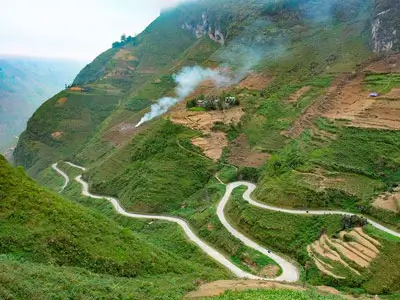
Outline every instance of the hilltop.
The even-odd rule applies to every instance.
[[[274,270],[272,262],[228,234],[214,213],[225,188],[221,183],[242,180],[258,183],[253,197],[266,204],[293,209],[339,210],[364,215],[394,230],[400,231],[399,206],[400,162],[398,152],[400,144],[400,68],[398,18],[399,4],[389,0],[316,1],[312,0],[252,1],[204,1],[184,4],[164,12],[142,33],[115,43],[78,74],[72,86],[51,98],[32,115],[15,151],[15,163],[24,167],[28,174],[44,185],[57,188],[50,165],[66,159],[89,168],[83,175],[92,192],[117,197],[126,211],[178,216],[188,221],[200,237],[228,256],[231,261],[255,274]],[[311,285],[327,285],[356,294],[398,294],[398,242],[367,226],[361,232],[365,237],[357,237],[363,221],[335,216],[291,216],[250,207],[235,195],[227,208],[230,221],[251,239],[295,261],[301,270],[301,278]],[[83,203],[76,186],[65,191],[69,199]],[[364,239],[377,242],[366,246]]]

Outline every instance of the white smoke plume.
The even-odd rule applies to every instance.
[[[221,87],[226,86],[231,84],[236,80],[223,75],[220,71],[209,69],[202,68],[199,66],[192,67],[187,67],[183,68],[179,74],[174,75],[174,79],[178,86],[175,88],[176,98],[168,97],[164,97],[159,99],[157,103],[152,105],[149,112],[144,115],[144,116],[136,126],[137,128],[144,123],[149,121],[167,112],[170,107],[183,100],[189,95],[193,92],[200,83],[205,80],[213,80],[216,86]]]

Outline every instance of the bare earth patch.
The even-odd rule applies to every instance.
[[[229,151],[228,161],[232,164],[237,166],[246,167],[261,167],[266,163],[270,156],[270,154],[253,151],[250,147],[247,136],[245,134],[241,134],[238,138],[233,141],[230,146]]]
[[[351,267],[348,262],[350,261],[362,268],[368,268],[373,259],[380,253],[378,248],[379,242],[370,237],[363,232],[362,228],[358,228],[348,232],[341,232],[338,239],[331,239],[326,235],[322,235],[320,239],[307,247],[308,252],[310,256],[314,261],[319,270],[329,276],[336,278],[343,278],[343,274],[340,274],[340,270],[336,270],[330,265],[334,262],[342,264],[346,268],[357,275],[361,275],[359,271]]]
[[[311,87],[309,86],[305,86],[303,87],[290,96],[288,101],[291,102],[296,102],[305,94],[309,91],[310,91]]]
[[[396,130],[400,130],[400,94],[397,88],[393,90],[389,93],[390,99],[386,99],[386,95],[376,98],[369,97],[369,92],[363,89],[363,83],[364,77],[361,75],[355,79],[347,83],[344,87],[333,99],[329,104],[330,108],[323,115],[330,119],[345,119],[350,121],[350,126],[365,128],[389,129]]]
[[[65,104],[68,100],[68,99],[67,97],[63,97],[63,98],[58,99],[56,103],[57,106],[61,106]]]
[[[400,54],[396,54],[388,57],[382,60],[373,63],[366,68],[365,67],[365,71],[379,74],[382,73],[384,74],[394,72],[400,72]]]
[[[52,132],[51,137],[56,140],[57,140],[61,138],[63,134],[63,132],[59,131],[57,131],[53,133]]]
[[[121,60],[134,61],[138,59],[136,57],[132,55],[130,51],[126,49],[121,49],[115,54],[114,59]]]
[[[252,289],[282,289],[291,290],[304,291],[305,289],[299,286],[264,281],[250,280],[222,280],[214,282],[208,283],[200,286],[198,290],[193,292],[188,293],[185,297],[187,299],[192,299],[217,296],[223,294],[226,290],[238,291],[242,291]]]
[[[239,123],[244,113],[243,109],[241,107],[237,107],[223,111],[195,112],[186,110],[185,103],[180,103],[169,111],[170,120],[174,123],[185,126],[195,130],[201,131],[205,136],[193,139],[192,140],[193,144],[201,148],[206,156],[214,160],[217,160],[221,157],[223,149],[228,145],[226,134],[222,132],[213,132],[212,129],[217,122],[228,124],[235,124]]]
[[[398,213],[400,210],[400,189],[396,189],[393,193],[385,193],[379,196],[372,204],[374,207],[379,208],[386,210],[391,211]]]
[[[266,88],[273,79],[274,78],[258,73],[252,73],[246,77],[238,84],[238,88],[241,89],[258,90],[262,90]]]
[[[280,270],[279,266],[275,265],[267,265],[260,270],[258,274],[259,276],[272,278],[277,276],[277,275]]]
[[[74,86],[74,87],[69,88],[70,91],[81,92],[83,91],[83,88],[78,86]]]
[[[202,137],[195,138],[191,140],[192,144],[201,148],[205,156],[206,156],[216,161],[221,157],[224,148],[228,146],[228,141],[225,133],[221,132],[211,132],[209,135]]]

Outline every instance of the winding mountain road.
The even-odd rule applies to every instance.
[[[282,271],[281,276],[274,278],[266,278],[257,276],[242,270],[220,253],[199,238],[191,229],[188,223],[181,219],[174,217],[130,213],[124,210],[117,199],[106,196],[95,195],[90,193],[88,183],[83,180],[81,174],[74,179],[82,186],[82,195],[96,199],[105,199],[110,202],[118,213],[127,217],[139,219],[146,219],[161,220],[176,223],[182,228],[189,239],[201,248],[204,252],[231,271],[236,277],[250,279],[289,282],[295,282],[299,280],[300,274],[298,267],[293,263],[265,248],[259,245],[235,229],[226,219],[224,211],[227,204],[234,189],[241,186],[246,186],[247,190],[243,195],[244,200],[257,207],[264,209],[285,213],[307,215],[325,215],[329,214],[344,215],[353,215],[355,214],[337,211],[309,211],[284,209],[259,203],[251,199],[251,193],[257,188],[254,184],[246,182],[235,182],[226,185],[226,191],[217,208],[217,216],[225,228],[234,236],[247,246],[256,250],[274,260],[281,267]],[[396,237],[400,237],[400,234],[377,223],[368,219],[368,221],[371,225]],[[58,168],[58,163],[52,165],[52,168],[64,178],[65,182],[60,193],[66,188],[70,181],[68,175]],[[69,165],[84,171],[87,169],[69,162],[65,162]]]

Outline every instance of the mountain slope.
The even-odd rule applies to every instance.
[[[246,268],[250,265],[258,270],[263,263],[225,232],[215,216],[215,205],[223,188],[212,175],[216,174],[226,182],[240,179],[259,182],[255,195],[260,201],[277,206],[294,208],[339,209],[366,215],[398,230],[400,223],[395,201],[394,209],[383,203],[386,196],[396,199],[400,182],[398,146],[400,125],[399,96],[399,55],[393,54],[397,46],[374,49],[374,20],[379,17],[381,6],[397,9],[396,1],[326,1],[303,0],[261,1],[203,1],[184,4],[163,14],[139,36],[117,44],[84,69],[74,82],[84,91],[68,90],[50,100],[35,113],[15,152],[16,163],[25,167],[28,173],[43,183],[47,183],[50,163],[66,159],[80,163],[89,169],[85,176],[95,192],[117,196],[125,209],[137,212],[155,212],[179,216],[188,220],[204,239],[231,255],[231,260]],[[298,245],[299,237],[306,233],[308,242],[317,241],[323,232],[333,235],[341,228],[340,219],[310,218],[308,228],[290,227],[282,223],[283,217],[268,213],[268,222],[250,221],[252,213],[244,209],[232,215],[239,220],[237,226],[249,232],[273,232],[275,238],[285,242],[267,243],[271,249],[284,253],[309,267],[302,275],[311,284],[353,289],[353,293],[364,292],[390,293],[398,291],[396,267],[386,274],[391,286],[375,279],[385,268],[382,263],[390,245],[362,275],[339,280],[323,275],[306,251],[306,245]],[[387,46],[385,39],[397,23],[394,16],[392,22],[382,21],[378,39]],[[203,73],[216,74],[231,84],[215,84],[212,76],[201,77]],[[139,126],[135,127],[144,115],[156,116]],[[168,109],[162,106],[172,100],[176,105]],[[75,99],[71,106],[61,98]],[[237,105],[233,107],[226,101],[233,99]],[[398,265],[398,259],[393,255],[393,265]],[[47,115],[56,117],[45,121]],[[300,219],[298,224],[308,224]]]
[[[65,84],[71,82],[81,66],[81,63],[72,61],[38,59],[28,58],[17,58],[7,57],[0,59],[0,150],[2,151],[13,142],[15,143],[14,137],[20,134],[25,128],[26,122],[35,110],[47,99],[63,88]]]

